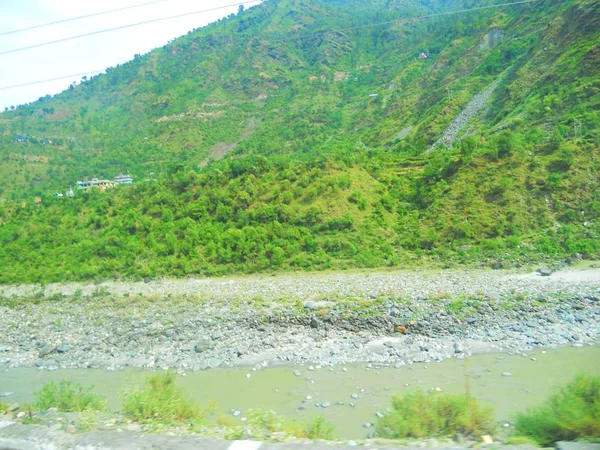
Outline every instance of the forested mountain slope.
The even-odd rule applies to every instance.
[[[182,37],[164,47],[75,86],[67,92],[0,114],[0,198],[1,282],[129,276],[175,275],[275,269],[395,265],[427,255],[450,262],[489,258],[521,259],[543,254],[598,253],[600,82],[600,6],[593,0],[542,1],[492,9],[493,1],[273,0]],[[79,193],[72,199],[52,199],[49,194],[87,175],[109,177],[128,170],[139,181],[135,186],[104,193]],[[454,138],[428,151],[443,135]]]

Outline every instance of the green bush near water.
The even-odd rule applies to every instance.
[[[332,440],[333,438],[334,426],[325,419],[322,416],[316,417],[306,425],[305,430],[305,434],[306,438],[313,440]]]
[[[203,419],[204,413],[200,407],[184,397],[181,389],[175,383],[175,374],[171,372],[157,373],[148,377],[144,386],[139,389],[133,389],[128,392],[123,392],[123,410],[126,415],[135,420],[142,421],[153,420],[176,421],[195,419]]]
[[[474,399],[468,399],[463,395],[452,395],[436,393],[427,394],[422,391],[416,391],[401,397],[392,397],[392,413],[378,420],[376,424],[376,431],[379,437],[393,439],[439,437],[451,437],[457,434],[468,436],[479,436],[493,433],[495,428],[492,409],[480,406]]]
[[[581,375],[551,396],[544,405],[518,415],[516,422],[516,434],[527,437],[533,440],[541,446],[551,446],[558,441],[571,441],[581,439],[600,439],[600,377],[594,376]]]
[[[62,412],[102,411],[106,409],[107,402],[105,398],[92,393],[93,386],[84,387],[80,384],[67,380],[62,380],[57,383],[53,381],[45,383],[40,390],[35,393],[35,401],[33,405],[36,410],[46,410],[50,408],[56,408]]]
[[[287,420],[277,415],[274,411],[261,409],[256,409],[248,411],[247,425],[251,427],[256,427],[265,432],[270,433],[280,433],[302,439],[319,440],[333,440],[334,426],[321,416],[315,417],[307,423],[302,423]]]

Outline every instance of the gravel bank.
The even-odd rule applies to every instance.
[[[482,92],[474,96],[473,98],[457,116],[444,132],[441,138],[428,149],[428,153],[438,147],[452,148],[453,145],[459,134],[470,122],[487,104],[498,85],[501,80],[496,80],[492,85]]]
[[[584,345],[600,339],[600,269],[565,271],[546,276],[499,271],[447,271],[436,273],[409,272],[311,274],[199,280],[160,280],[147,283],[110,282],[99,284],[54,284],[46,286],[3,286],[0,293],[0,368],[35,366],[50,370],[58,368],[96,368],[145,367],[174,368],[184,371],[221,367],[308,363],[317,365],[369,362],[401,365],[463,356],[467,353],[496,351],[523,352],[535,346]],[[23,301],[26,296],[38,301]]]

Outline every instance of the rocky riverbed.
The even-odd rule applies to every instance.
[[[600,339],[600,269],[554,272],[550,276],[499,271],[387,272],[285,275],[196,280],[159,280],[146,283],[109,282],[98,284],[57,284],[45,286],[0,286],[0,368],[37,367],[49,370],[60,368],[172,368],[182,371],[196,371],[218,367],[305,364],[323,365],[369,362],[399,366],[416,362],[436,361],[481,352],[523,352],[535,347],[580,346]]]

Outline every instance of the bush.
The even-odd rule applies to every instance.
[[[600,377],[581,375],[551,396],[543,406],[518,415],[516,422],[516,431],[518,435],[531,438],[541,446],[552,446],[555,442],[563,440],[569,441],[585,438],[600,438]]]
[[[436,393],[428,394],[421,391],[416,391],[403,397],[392,397],[392,413],[378,420],[376,424],[376,432],[380,437],[393,439],[410,438],[441,437],[450,437],[457,434],[477,436],[494,433],[494,423],[492,409],[479,406],[475,400],[462,395],[452,395]]]
[[[293,421],[287,421],[277,415],[274,411],[258,409],[248,411],[248,415],[247,426],[256,427],[262,432],[273,433],[281,432],[288,436],[292,436],[303,439],[320,440],[333,440],[334,426],[322,417],[316,417],[309,422],[304,424]]]
[[[199,406],[195,405],[184,397],[181,389],[175,383],[175,375],[171,372],[157,373],[148,377],[144,386],[140,389],[136,389],[123,393],[123,409],[126,415],[135,420],[141,421],[148,420],[164,420],[179,421],[189,419],[201,419],[203,414]]]
[[[62,380],[58,383],[51,381],[46,383],[42,386],[41,390],[35,393],[35,401],[33,405],[36,410],[46,410],[50,408],[57,408],[60,412],[104,411],[107,403],[105,398],[92,393],[93,386],[84,387],[78,383],[67,380]]]
[[[326,421],[323,417],[319,416],[314,418],[313,420],[306,425],[305,432],[306,438],[313,440],[332,440],[333,438],[334,426],[330,423]]]

